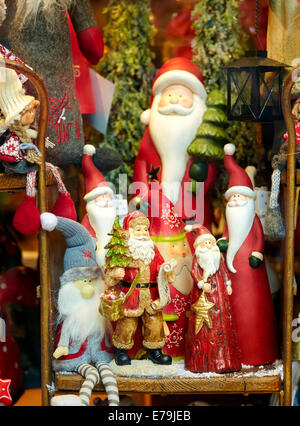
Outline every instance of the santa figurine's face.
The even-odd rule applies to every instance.
[[[216,239],[208,237],[203,239],[197,243],[195,249],[195,253],[199,266],[203,269],[204,279],[206,279],[214,274],[218,271],[220,263],[220,259],[221,257],[219,248],[216,243]]]
[[[148,264],[154,259],[155,253],[154,248],[154,244],[150,237],[149,232],[149,227],[150,225],[148,219],[142,219],[130,224],[129,229],[129,236],[128,245],[131,255],[134,260],[140,260]]]
[[[95,293],[95,286],[96,280],[94,279],[83,279],[79,280],[75,280],[73,281],[73,285],[80,290],[80,292],[81,296],[85,299],[89,299],[93,297]]]
[[[148,240],[150,239],[149,230],[149,226],[145,224],[141,223],[137,223],[136,225],[131,227],[133,237],[140,240]]]
[[[245,196],[241,194],[237,193],[236,193],[232,195],[231,196],[228,201],[228,206],[231,207],[239,207],[243,206],[247,204],[248,197]]]
[[[235,273],[236,271],[233,264],[234,258],[250,231],[255,215],[255,199],[252,197],[243,195],[238,193],[234,193],[229,198],[226,207],[226,220],[229,236],[229,243],[226,255],[227,266],[231,272]]]
[[[95,204],[99,207],[103,207],[105,208],[114,206],[113,205],[112,194],[110,193],[102,193],[104,194],[100,194],[95,200]]]
[[[150,135],[161,161],[161,178],[162,190],[165,196],[175,205],[179,197],[182,180],[186,171],[186,167],[190,158],[187,149],[194,138],[201,123],[203,115],[206,109],[205,99],[191,90],[193,89],[188,87],[183,84],[171,84],[155,95],[153,101],[148,119],[149,129]]]
[[[172,85],[163,90],[160,100],[158,104],[158,110],[161,114],[165,114],[167,115],[172,114],[187,115],[190,113],[194,103],[193,95],[192,91],[188,88],[182,85]]]
[[[179,258],[184,259],[188,257],[191,253],[190,250],[189,245],[186,239],[183,240],[169,243],[166,248],[166,253],[169,258]]]

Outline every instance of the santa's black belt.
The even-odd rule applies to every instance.
[[[152,282],[148,283],[138,283],[136,286],[136,288],[152,288],[157,286],[157,283],[155,282]],[[132,283],[124,281],[120,281],[119,285],[130,288]]]

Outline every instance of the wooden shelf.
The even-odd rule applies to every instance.
[[[282,380],[280,372],[281,364],[274,366],[275,365],[266,366],[262,369],[258,368],[245,369],[240,372],[214,375],[209,376],[204,374],[203,377],[186,377],[174,376],[167,378],[147,378],[117,377],[117,381],[120,393],[140,393],[163,394],[190,394],[213,393],[237,393],[241,394],[254,393],[279,393],[282,388]],[[83,377],[77,374],[64,374],[55,374],[55,387],[59,392],[70,391],[74,391],[78,392],[84,380]],[[94,389],[95,392],[104,392],[104,386],[100,383]]]

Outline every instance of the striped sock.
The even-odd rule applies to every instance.
[[[119,406],[119,393],[117,383],[114,375],[109,365],[99,362],[96,366],[98,370],[107,395],[109,406]]]
[[[100,382],[100,377],[98,372],[96,368],[88,364],[83,364],[78,367],[78,372],[86,379],[81,387],[79,394],[83,405],[88,406],[90,402],[90,398],[93,390],[96,384]]]

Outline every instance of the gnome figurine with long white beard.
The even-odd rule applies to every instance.
[[[88,232],[82,225],[74,221],[48,213],[42,213],[41,218],[42,228],[48,231],[59,230],[66,239],[67,247],[64,257],[64,272],[60,278],[60,287],[57,304],[58,312],[57,344],[53,356],[53,369],[57,372],[79,372],[85,379],[78,396],[72,395],[54,396],[51,401],[51,405],[55,406],[64,405],[75,405],[84,406],[89,405],[91,393],[95,385],[102,380],[107,393],[109,405],[114,406],[119,406],[119,395],[115,378],[108,364],[112,359],[109,340],[109,325],[99,313],[100,294],[104,291],[104,283],[102,271],[97,264],[95,258],[95,244]]]
[[[226,263],[232,283],[233,292],[230,299],[233,313],[237,328],[238,343],[241,349],[241,360],[244,365],[260,365],[274,362],[278,356],[275,314],[264,261],[264,232],[259,218],[255,212],[255,203],[256,193],[247,172],[237,164],[234,158],[235,148],[234,144],[226,144],[224,148],[225,156],[225,167],[229,175],[229,187],[225,194],[226,204],[226,227],[222,238],[217,241],[221,251],[226,252]]]

